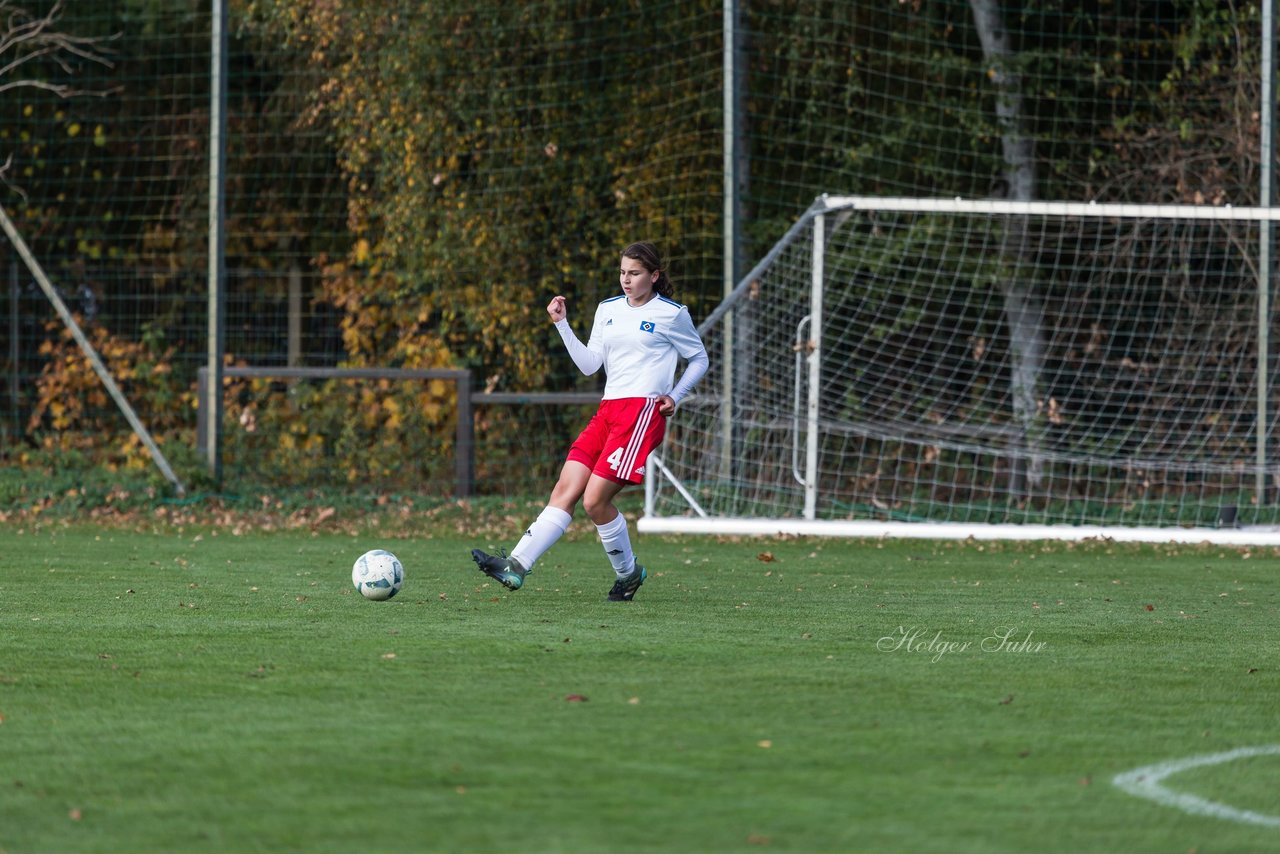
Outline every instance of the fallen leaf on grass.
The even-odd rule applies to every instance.
[[[570,694],[565,697],[565,702],[577,703],[586,702],[589,700],[586,696],[579,694]]]
[[[757,561],[768,563],[769,562],[773,562],[775,558],[772,552],[763,552],[757,555]]]

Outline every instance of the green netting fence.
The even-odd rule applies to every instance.
[[[480,393],[593,392],[600,381],[578,377],[545,317],[545,302],[561,292],[582,335],[596,301],[615,292],[617,251],[633,239],[652,239],[666,252],[679,297],[699,319],[820,193],[1257,205],[1261,158],[1263,5],[1179,1],[1110,4],[809,0],[589,2],[231,0],[227,6],[225,177],[225,361],[238,366],[469,369]],[[208,365],[211,0],[105,0],[1,2],[0,201],[160,446],[171,451],[185,478],[197,473],[197,370]],[[447,435],[448,388],[233,383],[228,386],[226,479],[232,483],[292,470],[342,485],[447,490],[449,467],[385,464],[386,459],[429,459]],[[15,467],[36,452],[145,468],[151,464],[16,251],[0,243],[0,460]],[[538,407],[493,418],[476,449],[479,491],[523,490],[553,471],[582,413]],[[337,427],[360,421],[359,442]]]

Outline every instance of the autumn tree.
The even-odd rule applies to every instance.
[[[61,27],[66,9],[63,0],[57,0],[42,13],[35,13],[11,0],[0,0],[0,94],[11,104],[21,90],[36,90],[50,93],[61,99],[87,95],[105,96],[110,89],[79,86],[74,81],[77,71],[85,62],[111,67],[110,38],[78,35]],[[9,182],[15,154],[11,151],[0,153],[5,159],[0,168],[0,177],[21,195],[21,189]]]
[[[561,359],[549,360],[550,328],[543,307],[555,293],[570,297],[571,319],[582,326],[598,299],[616,289],[617,251],[634,239],[654,239],[675,261],[684,300],[698,300],[703,271],[680,261],[708,257],[718,238],[718,88],[689,82],[718,67],[718,3],[691,4],[715,29],[689,31],[689,22],[617,12],[617,4],[598,2],[524,4],[449,2],[423,4],[410,16],[374,2],[334,3],[257,0],[248,6],[249,17],[308,50],[309,64],[325,73],[310,114],[330,127],[346,181],[349,242],[324,256],[325,296],[342,310],[345,347],[353,362],[417,366],[464,365],[478,369],[492,388],[528,388],[572,380]]]

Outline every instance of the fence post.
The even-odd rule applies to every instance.
[[[206,389],[208,396],[201,398],[201,405],[209,412],[205,424],[207,433],[200,433],[209,473],[217,484],[222,480],[222,384],[225,343],[226,281],[225,256],[225,194],[227,71],[227,8],[225,0],[211,0],[211,39],[208,226],[207,363],[210,376]]]
[[[473,392],[471,371],[465,369],[460,371],[456,381],[457,389],[457,419],[455,453],[455,462],[457,483],[456,492],[459,499],[473,495],[474,477],[474,411],[472,399]]]
[[[207,397],[208,377],[209,372],[207,367],[203,366],[197,369],[196,409],[197,413],[196,432],[196,445],[199,456],[207,459],[208,451],[208,446],[205,441],[208,415]]]
[[[21,380],[20,363],[20,348],[19,337],[21,325],[20,318],[20,295],[18,262],[15,258],[10,264],[9,274],[10,306],[10,351],[9,355],[11,368],[10,399],[12,427],[15,436],[22,434],[20,426],[20,384]]]

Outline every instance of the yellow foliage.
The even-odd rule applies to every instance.
[[[57,321],[46,326],[49,335],[37,348],[45,363],[36,382],[35,402],[28,422],[28,430],[79,431],[85,435],[109,435],[128,430],[121,415],[109,399],[102,382],[68,330]],[[174,391],[169,380],[174,349],[152,352],[145,343],[117,338],[100,326],[93,326],[85,332],[109,372],[136,410],[147,413],[148,427],[152,432],[174,428],[186,421],[185,411],[195,395],[191,390]]]

